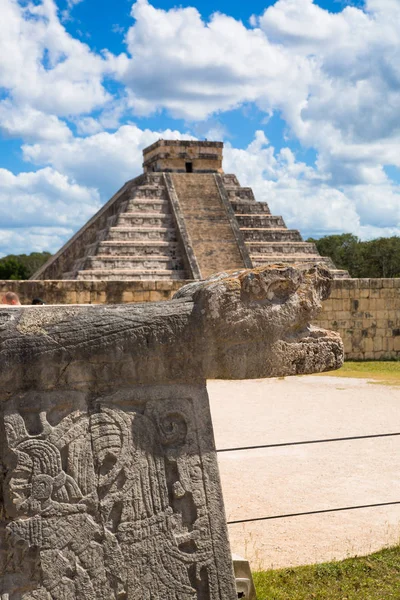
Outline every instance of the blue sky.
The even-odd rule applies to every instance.
[[[0,30],[0,254],[45,250],[56,251],[126,180],[140,173],[142,148],[160,137],[191,137],[224,140],[224,171],[236,172],[242,184],[253,186],[257,199],[268,202],[273,213],[283,215],[289,227],[299,228],[305,237],[350,231],[364,239],[400,234],[400,3],[396,0],[370,0],[349,3],[324,0],[278,0],[274,2],[187,1],[177,4],[169,0],[148,1],[42,0],[3,0]]]

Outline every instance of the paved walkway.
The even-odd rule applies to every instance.
[[[227,516],[229,520],[400,500],[400,437],[393,437],[236,452],[218,454]],[[209,381],[208,386],[217,448],[221,448],[400,431],[400,388],[350,378],[304,376],[280,379],[237,381]],[[253,569],[300,565],[370,553],[384,546],[400,542],[400,506],[375,508],[290,518],[229,526],[232,550],[250,559]]]

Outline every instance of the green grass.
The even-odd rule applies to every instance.
[[[340,369],[326,373],[318,374],[319,375],[325,375],[341,377],[345,377],[362,378],[385,384],[400,384],[400,361],[364,361],[360,362],[346,361]]]
[[[365,557],[357,557],[338,562],[333,562],[309,566],[261,572],[257,572],[253,574],[257,592],[257,600],[379,600],[400,599],[400,546],[381,551]]]

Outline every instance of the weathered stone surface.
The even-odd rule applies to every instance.
[[[5,308],[0,310],[0,407],[1,411],[0,468],[0,597],[4,600],[125,600],[234,600],[236,595],[205,383],[207,377],[243,378],[320,371],[341,366],[342,348],[339,335],[308,326],[331,283],[327,269],[271,267],[219,275],[208,281],[186,285],[172,302],[139,305]]]

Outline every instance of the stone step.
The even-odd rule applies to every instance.
[[[250,258],[252,261],[254,267],[259,266],[266,264],[273,264],[280,263],[284,264],[307,263],[313,264],[320,263],[325,264],[323,257],[319,256],[303,254],[285,255],[272,255],[250,254]]]
[[[234,211],[237,216],[241,214],[245,215],[254,214],[266,214],[270,215],[270,210],[267,204],[259,202],[253,203],[249,203],[233,201],[232,200],[231,204]]]
[[[251,228],[240,228],[241,231],[246,242],[251,241],[280,242],[284,243],[289,242],[303,242],[299,230],[289,230],[285,228],[257,228],[253,227]]]
[[[240,187],[240,184],[237,178],[234,174],[221,174],[224,185],[227,189],[234,187]]]
[[[252,189],[248,187],[241,187],[235,188],[227,189],[227,194],[230,201],[239,202],[248,202],[255,203],[256,201]]]
[[[101,255],[110,255],[149,256],[162,256],[176,259],[180,259],[180,252],[178,242],[154,241],[125,241],[115,240],[113,241],[106,241],[98,243],[98,253]]]
[[[264,213],[259,214],[236,214],[236,218],[238,222],[240,227],[251,228],[256,228],[260,227],[265,228],[269,228],[287,230],[283,219],[279,216],[275,216]]]
[[[171,210],[168,201],[164,200],[156,199],[136,199],[128,201],[126,209],[126,213],[136,212],[135,213],[141,212],[146,213],[170,214]]]
[[[135,271],[142,270],[162,270],[179,271],[184,269],[183,261],[178,259],[173,259],[169,257],[153,255],[147,256],[135,256],[125,255],[121,256],[103,255],[97,255],[93,257],[88,257],[82,261],[83,264],[79,265],[79,270],[106,269],[120,269],[129,270],[134,269]]]
[[[165,187],[157,185],[144,185],[132,189],[130,193],[129,200],[138,199],[148,199],[152,200],[161,199],[167,200],[167,193]]]
[[[79,271],[76,278],[79,280],[110,280],[114,281],[123,280],[180,280],[185,279],[185,271],[160,270],[152,269],[147,270],[123,269],[97,269],[95,270],[83,270]]]
[[[319,256],[315,244],[306,242],[246,242],[246,245],[251,255],[256,254],[279,256],[280,255],[285,255],[289,256],[296,255],[310,255]]]
[[[157,227],[153,226],[154,227],[111,227],[108,231],[107,240],[116,240],[125,241],[132,240],[143,241],[147,240],[156,241],[169,241],[176,242],[176,232],[174,228]]]
[[[143,226],[145,227],[150,226],[172,228],[173,223],[172,216],[161,212],[159,213],[154,212],[146,213],[138,211],[140,212],[126,212],[118,216],[116,223],[117,227],[130,226],[134,227]]]

